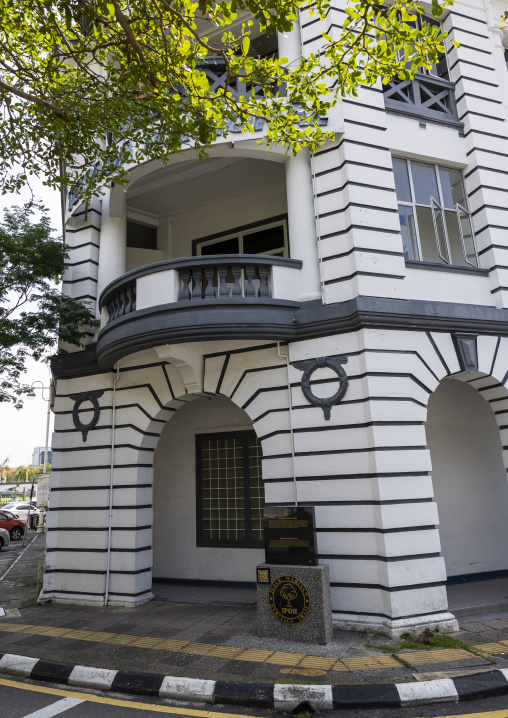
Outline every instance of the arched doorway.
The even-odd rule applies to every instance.
[[[448,578],[454,580],[473,580],[483,575],[508,570],[508,489],[499,429],[493,410],[479,392],[467,383],[450,378],[443,381],[430,398],[426,428],[427,444],[431,454],[434,493],[439,511],[441,547]]]
[[[212,396],[193,399],[180,408],[163,429],[154,456],[153,521],[153,579],[169,581],[255,583],[255,566],[264,560],[262,524],[264,493],[261,471],[261,447],[248,414],[226,397]]]

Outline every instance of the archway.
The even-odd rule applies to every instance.
[[[262,525],[264,494],[261,470],[261,447],[248,414],[223,395],[197,398],[183,405],[162,430],[154,457],[153,510],[153,581],[254,583],[255,579],[255,566],[264,560]]]
[[[449,378],[442,381],[430,399],[426,426],[427,444],[431,455],[434,492],[439,514],[441,547],[448,577],[453,582],[501,575],[495,572],[508,570],[508,532],[505,527],[508,513],[508,490],[499,427],[492,409],[477,389],[467,383]]]

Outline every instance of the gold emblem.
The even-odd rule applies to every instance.
[[[300,580],[293,576],[284,575],[277,578],[270,586],[268,598],[271,611],[277,620],[287,625],[295,625],[306,619],[310,609],[310,598],[309,593],[306,587]]]
[[[270,574],[269,569],[257,569],[257,583],[260,584],[266,584],[270,583]]]
[[[284,516],[290,516],[291,514],[291,509],[289,508],[285,508],[284,511]]]

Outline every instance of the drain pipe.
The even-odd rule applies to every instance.
[[[116,369],[116,375],[113,382],[112,411],[111,453],[109,479],[109,497],[108,520],[107,545],[106,560],[106,573],[104,599],[104,606],[108,606],[109,592],[110,572],[111,550],[112,528],[113,506],[114,471],[115,449],[116,410],[116,390],[119,379],[120,362],[117,362]]]
[[[295,466],[295,449],[292,412],[292,397],[290,380],[289,375],[289,347],[288,350],[288,354],[281,353],[280,342],[277,340],[277,348],[278,356],[286,361],[287,375],[288,403],[289,413],[290,436],[292,469],[293,481],[293,495],[294,505],[298,507],[297,484]]]

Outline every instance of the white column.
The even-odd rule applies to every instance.
[[[288,228],[291,258],[302,260],[303,264],[300,275],[300,288],[299,301],[308,301],[322,298],[320,277],[312,178],[309,153],[308,149],[303,149],[294,157],[289,157],[286,163],[286,186],[288,210]]]
[[[279,58],[287,58],[289,65],[300,58],[302,54],[301,37],[299,22],[296,22],[293,27],[292,31],[285,33],[278,32],[278,54]]]
[[[99,300],[101,293],[109,283],[126,273],[126,208],[125,191],[120,187],[106,188],[106,193],[102,201],[102,208],[100,242],[98,276],[97,299]],[[100,306],[96,312],[100,317]]]

